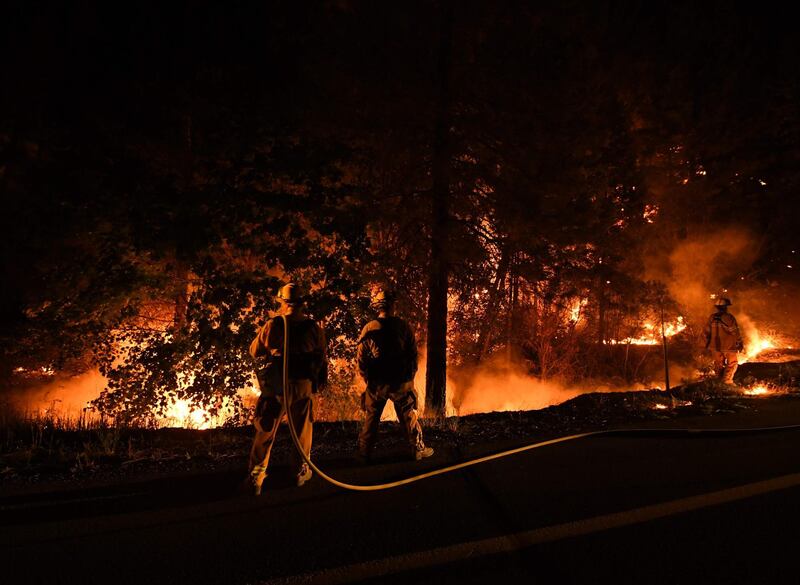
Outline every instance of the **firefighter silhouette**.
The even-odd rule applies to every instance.
[[[738,324],[734,316],[727,311],[731,303],[730,299],[717,294],[714,304],[717,311],[710,316],[705,329],[705,348],[712,352],[715,372],[720,380],[727,384],[733,384],[734,375],[738,367],[738,354],[744,347]]]
[[[257,403],[254,424],[256,431],[249,458],[249,487],[256,495],[260,494],[279,423],[287,416],[287,407],[298,433],[299,441],[306,455],[310,454],[313,425],[313,393],[326,383],[327,371],[326,343],[323,331],[319,325],[304,315],[302,310],[303,298],[298,286],[290,283],[280,289],[278,298],[282,305],[282,312],[288,321],[289,337],[289,365],[287,390],[289,405],[284,404],[283,394],[284,320],[280,317],[270,319],[260,330],[250,346],[250,354],[255,358],[266,358],[266,366],[257,371],[261,395]],[[296,470],[296,483],[298,488],[311,478],[312,471],[296,452],[292,449],[292,463]]]
[[[433,449],[425,446],[418,418],[417,403],[418,398],[413,382],[418,365],[418,351],[413,331],[404,320],[393,315],[395,298],[391,291],[381,288],[374,291],[371,300],[371,307],[378,312],[378,317],[365,325],[358,340],[357,359],[359,371],[366,384],[366,389],[361,398],[365,419],[358,440],[357,458],[363,463],[369,463],[377,437],[380,418],[388,399],[393,402],[401,427],[409,447],[409,455],[417,461],[433,455]]]

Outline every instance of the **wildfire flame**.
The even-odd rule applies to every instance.
[[[650,321],[645,321],[642,326],[644,334],[639,337],[630,337],[619,340],[608,340],[607,343],[614,345],[620,344],[643,345],[658,345],[662,343],[662,333],[660,324]],[[682,316],[679,316],[673,323],[664,323],[664,336],[671,337],[685,330],[687,326]]]
[[[755,359],[763,351],[776,348],[780,346],[774,336],[770,336],[763,334],[754,327],[749,333],[749,341],[744,351],[738,355],[738,363],[742,364]]]
[[[532,378],[529,373],[496,366],[483,367],[469,378],[469,382],[448,379],[446,412],[448,416],[497,411],[531,410],[557,404],[586,392],[626,390],[633,388],[610,388],[593,382],[584,384],[585,388],[574,388],[570,382]],[[107,382],[97,369],[77,377],[65,379],[48,367],[29,369],[18,367],[14,370],[17,375],[40,378],[54,378],[30,394],[30,410],[41,412],[44,417],[63,411],[68,415],[85,414],[90,410],[86,403],[96,398]],[[158,427],[180,427],[196,429],[209,429],[223,425],[238,413],[233,399],[220,398],[213,410],[197,404],[187,397],[194,378],[193,374],[188,367],[178,378],[177,388],[166,389],[168,407],[163,411],[154,407],[148,423]],[[791,349],[792,340],[779,334],[763,332],[744,314],[739,320],[746,347],[739,355],[739,363],[756,360],[763,351],[781,348]],[[606,340],[608,344],[654,346],[662,343],[662,326],[657,318],[642,323],[635,337]],[[561,308],[560,319],[568,319],[572,326],[580,327],[586,316],[587,298],[574,298]],[[682,316],[664,325],[664,335],[669,338],[685,330],[688,326]],[[237,396],[247,405],[252,405],[259,393],[254,379]],[[424,405],[425,365],[423,359],[414,384],[419,392],[419,404]],[[762,384],[743,390],[744,395],[759,396],[774,394],[777,390]],[[672,402],[652,404],[654,410],[665,410],[691,405],[672,398]],[[397,418],[390,404],[383,413],[383,420]],[[762,359],[781,359],[772,353]]]
[[[570,314],[569,318],[570,322],[575,324],[579,322],[581,318],[583,311],[584,307],[588,304],[588,299],[579,299],[574,302],[570,308],[569,312]]]
[[[221,426],[235,416],[236,409],[231,398],[223,397],[215,413],[186,399],[180,399],[171,395],[169,405],[164,414],[156,417],[156,425],[160,427],[179,427],[197,429],[209,429]],[[249,385],[239,391],[239,396],[246,404],[253,401],[260,395],[255,378],[253,375]],[[193,375],[179,377],[179,385],[191,383]]]
[[[671,400],[671,406],[663,403],[656,403],[653,408],[657,410],[666,410],[670,408],[683,407],[688,407],[693,405],[692,401],[684,400],[680,400],[673,397]]]
[[[163,415],[158,417],[156,423],[160,427],[179,427],[197,429],[207,429],[221,426],[235,414],[232,404],[224,403],[217,413],[213,414],[208,410],[200,407],[185,399],[174,399]]]
[[[757,385],[743,391],[744,395],[757,396],[765,395],[770,393],[770,389],[765,385]]]

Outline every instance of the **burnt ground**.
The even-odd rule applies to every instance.
[[[122,429],[106,428],[76,431],[9,427],[5,429],[4,451],[0,455],[0,496],[140,481],[161,478],[189,478],[198,474],[244,474],[252,432],[250,426],[207,430],[173,429]],[[757,409],[762,397],[744,395],[741,388],[727,388],[711,382],[700,382],[675,388],[669,393],[661,390],[586,394],[558,405],[535,411],[478,414],[425,423],[426,442],[434,446],[446,446],[449,452],[490,452],[499,445],[511,445],[582,432],[600,430],[654,421],[727,414]],[[780,363],[754,363],[742,365],[737,374],[737,383],[748,387],[760,381],[770,384],[770,396],[788,400],[799,398],[800,360]],[[348,460],[352,455],[359,427],[359,421],[321,422],[315,424],[313,455],[319,462]],[[402,459],[403,445],[397,423],[383,422],[376,463],[391,463]],[[288,475],[288,456],[292,447],[286,429],[279,433],[273,453],[272,467],[278,477]]]

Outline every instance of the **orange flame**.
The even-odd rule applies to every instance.
[[[570,315],[569,318],[570,322],[575,324],[579,322],[583,314],[583,310],[588,303],[588,299],[577,299],[572,305],[569,310]]]
[[[189,400],[170,396],[170,404],[163,415],[157,416],[155,422],[158,427],[179,427],[195,429],[209,429],[221,426],[236,415],[234,402],[229,397],[223,397],[219,406],[214,414],[208,409],[203,408]],[[251,402],[260,395],[255,376],[251,376],[250,384],[238,392],[239,396],[246,402]],[[193,378],[193,374],[179,377],[179,387],[188,386]]]
[[[738,354],[738,363],[741,364],[753,360],[761,353],[766,350],[775,348],[780,346],[776,336],[771,336],[763,333],[753,326],[748,333],[749,339],[744,351]]]
[[[660,325],[651,321],[646,321],[642,326],[644,334],[639,337],[630,337],[619,340],[609,340],[605,342],[614,345],[624,345],[628,344],[635,345],[658,345],[662,343],[662,333]],[[674,323],[664,323],[664,336],[671,337],[685,330],[687,326],[682,316],[679,316]]]
[[[228,401],[224,401],[222,406],[213,416],[209,410],[202,408],[185,399],[173,399],[163,416],[158,416],[155,423],[160,427],[178,427],[196,429],[207,429],[221,426],[234,415],[233,405]]]
[[[757,385],[745,390],[744,390],[743,394],[751,396],[759,396],[768,394],[772,391],[765,385]]]

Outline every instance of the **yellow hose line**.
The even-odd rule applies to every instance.
[[[288,425],[293,443],[298,452],[311,469],[326,481],[341,488],[354,491],[377,491],[398,487],[472,466],[539,448],[588,437],[615,434],[640,434],[644,433],[655,434],[671,433],[680,434],[713,434],[759,432],[800,429],[800,425],[792,425],[743,429],[614,429],[581,433],[530,444],[437,469],[392,482],[366,485],[343,482],[332,477],[319,468],[302,449],[292,418],[288,394],[288,321],[285,315],[281,315],[284,326],[283,379],[283,396],[287,417]]]

